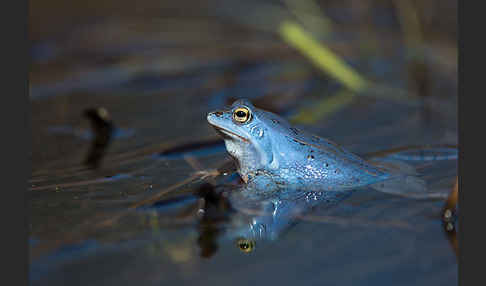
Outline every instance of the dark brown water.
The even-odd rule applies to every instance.
[[[62,0],[31,4],[31,30],[33,62],[30,80],[33,146],[32,155],[30,238],[30,277],[32,285],[168,285],[172,284],[217,285],[244,285],[269,283],[287,285],[457,285],[457,265],[455,253],[441,222],[440,213],[445,199],[410,199],[368,190],[358,191],[334,206],[321,205],[301,218],[274,242],[258,244],[251,253],[242,253],[232,240],[226,238],[224,224],[215,223],[222,231],[208,232],[199,219],[200,197],[190,195],[205,181],[218,186],[227,182],[227,176],[181,184],[199,170],[218,168],[228,157],[221,145],[213,142],[219,138],[206,121],[206,113],[241,97],[249,98],[258,106],[272,110],[292,119],[298,114],[339,93],[343,86],[315,67],[275,32],[281,19],[296,19],[292,5],[277,1],[225,2],[208,1],[165,3],[150,1],[123,3],[113,1],[81,2],[67,6]],[[457,144],[457,59],[455,1],[432,1],[414,4],[420,20],[420,48],[412,48],[406,38],[398,11],[412,12],[378,1],[326,1],[318,5],[333,24],[329,30],[313,34],[364,76],[376,82],[420,96],[408,96],[398,101],[370,94],[339,103],[335,110],[318,112],[309,122],[300,122],[302,128],[332,140],[360,154],[408,145]],[[117,128],[99,169],[91,170],[82,164],[89,150],[93,134],[83,111],[94,107],[105,107]],[[443,194],[449,193],[457,174],[457,160],[418,163],[419,169],[434,189]],[[127,209],[160,193],[157,207],[141,210]],[[309,10],[300,8],[309,19]]]

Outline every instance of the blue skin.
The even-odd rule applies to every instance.
[[[394,177],[394,172],[383,165],[370,163],[330,141],[297,129],[284,119],[273,113],[256,108],[247,100],[242,99],[234,102],[229,109],[211,112],[207,115],[207,121],[223,136],[228,153],[236,160],[238,173],[251,189],[256,190],[260,195],[265,194],[272,195],[277,192],[292,193],[284,190],[329,191],[341,191],[353,189],[377,183]],[[242,107],[250,111],[249,120],[245,122],[238,122],[234,116],[234,111]]]

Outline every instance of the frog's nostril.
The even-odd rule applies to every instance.
[[[222,116],[222,112],[218,111],[212,111],[214,112],[209,112],[207,115],[207,119],[210,120],[211,120],[212,117],[214,120],[214,117],[220,117]]]

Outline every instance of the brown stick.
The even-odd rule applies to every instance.
[[[455,214],[456,206],[458,202],[458,177],[456,177],[456,181],[450,194],[443,209],[442,214],[442,218],[445,222],[449,222],[453,215]]]

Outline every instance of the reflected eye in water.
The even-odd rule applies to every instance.
[[[240,251],[244,252],[245,253],[249,253],[253,251],[255,247],[255,241],[243,238],[240,238],[236,240],[236,244]]]
[[[248,122],[251,118],[251,115],[249,109],[245,107],[241,107],[236,109],[233,111],[233,118],[236,122],[240,123],[244,123]]]

